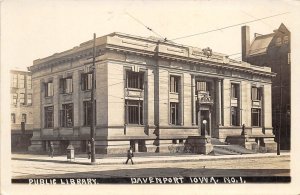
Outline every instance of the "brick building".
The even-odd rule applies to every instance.
[[[290,59],[291,49],[291,34],[284,24],[281,24],[278,29],[274,30],[274,32],[269,34],[263,35],[255,33],[254,39],[250,42],[250,28],[247,26],[242,27],[242,55],[243,61],[255,64],[261,66],[266,66],[271,68],[272,72],[276,73],[278,75],[272,79],[273,84],[272,89],[272,108],[273,122],[272,120],[273,127],[278,127],[274,129],[279,129],[281,125],[280,133],[281,141],[281,149],[290,149],[290,128],[291,118],[290,120],[291,110],[290,105],[291,101],[290,97],[291,93],[291,63]],[[281,113],[281,121],[280,118],[280,111]],[[282,101],[280,98],[282,94]],[[282,88],[282,93],[281,90],[281,86]]]
[[[11,77],[11,135],[11,141],[12,151],[16,150],[25,149],[30,145],[30,139],[32,136],[33,121],[32,104],[32,92],[31,73],[26,71],[12,70],[10,71]]]
[[[242,124],[245,124],[248,137],[242,145],[251,149],[259,144],[271,151],[277,150],[272,128],[271,89],[271,80],[275,75],[269,67],[261,67],[229,59],[226,55],[214,52],[208,48],[201,49],[158,40],[153,38],[146,38],[118,33],[113,33],[96,39],[95,95],[96,109],[96,135],[95,144],[97,153],[124,153],[130,144],[136,152],[167,152],[170,145],[184,143],[189,136],[198,136],[205,127],[208,134],[223,141],[234,142],[240,138],[242,133]],[[92,63],[93,41],[88,41],[69,50],[41,59],[37,59],[29,69],[32,73],[33,91],[33,105],[34,113],[42,113],[34,115],[34,126],[30,149],[32,151],[47,151],[49,140],[53,142],[58,151],[64,151],[69,144],[73,145],[77,151],[85,151],[87,142],[90,138],[91,90],[91,73],[89,68]],[[202,124],[205,119],[207,122],[206,126],[200,125],[202,129],[198,131],[198,123]]]

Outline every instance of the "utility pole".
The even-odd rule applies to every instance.
[[[280,145],[281,139],[280,141],[281,136],[281,132],[282,124],[281,119],[282,121],[282,86],[283,88],[282,83],[282,69],[281,56],[279,60],[280,66],[280,101],[279,116],[279,128],[277,130],[277,139],[278,137],[277,144],[277,155],[280,155]]]
[[[94,98],[95,78],[95,49],[96,35],[94,32],[93,45],[93,63],[91,67],[92,71],[92,81],[91,98],[91,111],[92,109],[91,116],[90,132],[91,136],[91,164],[95,164],[95,102]]]

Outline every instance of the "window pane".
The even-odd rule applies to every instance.
[[[278,46],[282,44],[282,40],[281,37],[277,37],[275,44]]]
[[[126,107],[125,111],[126,117],[126,123],[129,124],[143,124],[143,101],[127,100],[126,101]]]
[[[72,127],[73,125],[73,104],[64,104],[62,105],[61,116],[61,126],[64,127]]]
[[[53,128],[53,118],[54,120],[53,115],[53,106],[48,106],[50,107],[45,107],[45,128]]]
[[[261,100],[262,94],[262,88],[257,88],[257,100]]]
[[[60,89],[61,93],[72,93],[72,78],[63,78],[65,79],[61,79],[60,82]]]
[[[239,116],[238,107],[231,107],[231,122],[232,126],[239,126]]]
[[[24,86],[25,82],[25,75],[19,75],[19,88],[25,88],[25,84]]]
[[[26,123],[26,118],[27,120],[26,114],[22,114],[22,122]]]
[[[32,85],[31,76],[27,76],[27,88],[30,89],[32,88]]]
[[[261,100],[262,96],[262,88],[252,87],[252,91],[251,94],[252,100]]]
[[[25,94],[24,93],[20,93],[20,104],[25,104]]]
[[[27,104],[32,104],[32,94],[28,94],[27,97]]]
[[[283,43],[286,44],[289,42],[289,37],[287,35],[283,37]]]
[[[127,88],[130,88],[143,89],[144,75],[144,73],[140,73],[128,71],[126,72]]]
[[[88,90],[92,89],[92,74],[88,74],[87,81],[87,88]]]
[[[237,84],[231,84],[231,94],[232,98],[238,98],[239,94],[239,85]]]
[[[171,102],[170,105],[170,123],[174,125],[178,125],[179,123],[178,109],[178,105],[180,104]]]
[[[170,76],[170,92],[173,92],[178,93],[179,91],[179,85],[180,77],[176,76]]]
[[[53,96],[53,83],[51,81],[49,84],[48,82],[49,88],[48,87],[49,90],[49,96]]]
[[[91,106],[91,102],[89,101],[85,101],[84,103],[83,101],[84,107],[84,126],[90,126],[91,124],[91,117],[92,113],[91,113],[92,111]]]
[[[72,78],[68,78],[67,80],[66,78],[66,93],[72,93]]]
[[[47,82],[49,83],[45,83],[45,97],[48,97],[53,96],[53,83],[51,82]]]
[[[16,93],[14,93],[12,99],[13,102],[11,102],[15,105],[17,105],[18,94]]]
[[[88,90],[92,89],[92,73],[88,73],[86,74],[82,74],[81,77],[81,84],[82,90]]]
[[[19,87],[18,86],[18,75],[17,74],[13,74],[13,78],[12,81],[13,79],[12,83],[13,81],[12,86],[15,88]]]
[[[252,115],[251,113],[252,121],[252,126],[261,126],[261,110],[259,109],[252,109]]]

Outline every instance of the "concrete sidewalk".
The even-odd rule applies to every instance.
[[[290,152],[282,152],[280,156],[275,153],[261,153],[253,154],[233,155],[213,156],[209,155],[191,154],[159,154],[155,155],[155,154],[150,155],[146,153],[136,153],[133,159],[135,164],[159,163],[170,162],[182,162],[211,161],[215,161],[225,159],[229,159],[262,158],[278,158],[283,157],[290,156]],[[14,154],[12,156],[12,160],[23,160],[47,162],[67,163],[71,163],[87,165],[91,165],[91,160],[87,158],[87,155],[81,154],[75,155],[75,159],[69,160],[67,159],[66,155],[60,156],[55,156],[52,158],[46,155],[40,155],[24,154],[20,155]],[[112,165],[123,164],[127,159],[126,155],[120,156],[97,155],[95,164],[104,165]],[[128,163],[131,164],[130,160]]]

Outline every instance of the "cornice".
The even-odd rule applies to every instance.
[[[224,69],[259,75],[267,77],[275,77],[276,74],[263,67],[256,66],[243,62],[235,61],[226,57],[226,61],[224,61],[225,55],[214,52],[212,56],[208,57],[205,56],[200,48],[194,48],[173,43],[168,43],[163,41],[123,34],[124,33],[114,33],[101,37],[97,38],[97,44],[96,49],[98,54],[101,52],[112,51],[144,56],[155,58],[155,60],[164,59],[176,61],[203,66],[211,67],[220,69]],[[87,59],[87,58],[92,56],[92,41],[87,41],[79,46],[61,53],[53,55],[43,59],[36,60],[33,66],[29,67],[29,70],[33,72],[59,65],[63,63],[70,62],[77,60]],[[147,47],[148,43],[152,46]]]

